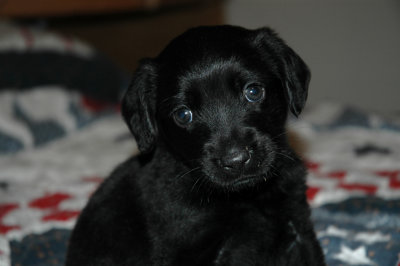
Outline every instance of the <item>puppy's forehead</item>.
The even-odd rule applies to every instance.
[[[200,61],[196,62],[181,72],[183,74],[179,76],[178,82],[178,86],[182,88],[187,88],[194,84],[202,85],[200,84],[216,85],[220,82],[224,82],[237,78],[237,79],[254,78],[257,76],[256,72],[252,71],[243,64],[238,58],[232,57],[224,59],[218,57],[210,56],[208,58],[204,58]]]
[[[236,78],[238,74],[249,74],[238,62],[233,59],[223,60],[219,58],[208,58],[208,59],[193,65],[186,69],[176,82],[180,93],[185,94],[181,96],[194,95],[195,98],[214,97],[223,91],[228,92],[229,89],[233,89],[230,83]]]
[[[272,59],[261,57],[262,52],[265,56],[265,51],[261,52],[255,40],[257,36],[256,31],[248,30],[242,28],[229,26],[222,26],[220,27],[201,27],[190,30],[173,40],[161,53],[158,57],[157,61],[160,67],[160,84],[158,96],[160,101],[166,101],[172,104],[171,99],[178,104],[187,104],[196,100],[200,100],[206,97],[219,97],[221,93],[239,92],[240,87],[245,85],[246,82],[258,82],[263,83],[265,78],[277,76]]]
[[[249,82],[262,82],[263,75],[247,67],[241,62],[235,58],[224,59],[211,57],[195,64],[182,71],[177,80],[177,98],[188,104],[199,103],[203,100],[209,101],[229,98],[229,96],[237,96],[237,94],[241,92],[242,87]]]

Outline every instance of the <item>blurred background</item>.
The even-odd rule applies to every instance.
[[[32,24],[79,38],[105,54],[118,65],[128,71],[133,72],[140,58],[156,56],[161,49],[174,37],[188,28],[199,25],[220,24],[233,24],[253,28],[269,26],[277,30],[283,39],[297,51],[310,67],[313,75],[310,90],[309,104],[325,101],[338,102],[385,113],[399,111],[400,89],[400,2],[396,0],[233,0],[220,1],[182,0],[61,0],[57,1],[45,0],[0,0],[0,17],[20,22]]]

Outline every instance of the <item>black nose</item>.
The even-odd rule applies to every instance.
[[[220,163],[222,167],[226,170],[239,170],[243,168],[245,164],[249,162],[251,157],[250,152],[246,149],[240,149],[235,147],[228,150],[226,154],[222,157],[220,159]]]

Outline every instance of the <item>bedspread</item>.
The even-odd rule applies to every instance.
[[[289,129],[295,133],[309,171],[307,196],[313,209],[313,218],[319,239],[326,255],[328,265],[399,265],[400,233],[400,128],[395,120],[388,121],[353,108],[329,104],[324,104],[306,110],[301,119],[289,121]],[[105,115],[83,129],[42,147],[0,157],[0,191],[0,260],[3,265],[62,265],[64,258],[68,236],[80,211],[93,191],[115,166],[137,151],[135,144],[118,113]]]

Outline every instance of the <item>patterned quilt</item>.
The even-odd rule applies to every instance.
[[[294,122],[292,126],[307,145],[304,152],[309,171],[308,182],[308,198],[313,208],[313,216],[318,236],[326,255],[328,265],[400,265],[400,128],[399,117],[385,118],[349,107],[329,104],[322,104],[309,109],[299,121]]]
[[[24,76],[18,86],[13,80],[0,80],[0,266],[19,265],[63,265],[69,235],[78,215],[92,193],[116,165],[137,152],[135,143],[121,119],[114,101],[105,103],[103,99],[116,99],[120,93],[115,89],[111,96],[102,87],[103,81],[91,83],[87,81],[69,84],[61,76],[50,83],[31,79],[23,80]],[[308,107],[299,119],[290,119],[288,127],[293,145],[303,157],[309,170],[307,195],[313,210],[313,219],[318,237],[325,253],[328,265],[359,265],[400,266],[400,115],[384,116],[340,104],[326,103]],[[66,55],[74,56],[73,64],[108,64],[97,56],[95,52],[79,54],[80,47],[64,41],[57,45],[67,45],[68,51],[51,51],[51,45],[36,49],[38,34],[25,29],[16,33],[8,27],[6,32],[0,26],[0,57],[10,52],[3,40],[22,42],[21,49],[29,54],[31,62],[37,58],[30,53],[39,52],[53,60],[57,56],[62,56],[51,63],[64,61]],[[96,68],[100,77],[104,71],[115,74],[115,67]],[[2,38],[5,32],[14,34],[12,38]],[[77,73],[70,73],[70,79],[76,77]],[[13,51],[10,56],[21,56]],[[120,81],[121,88],[127,83]]]

